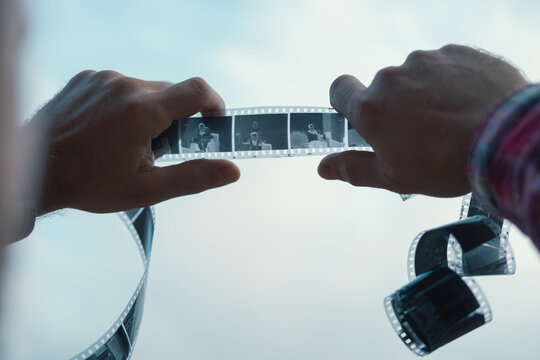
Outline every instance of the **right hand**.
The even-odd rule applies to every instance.
[[[453,45],[448,45],[436,51],[413,51],[402,66],[385,68],[378,73],[370,86],[366,87],[353,76],[344,75],[335,80],[330,89],[330,98],[332,106],[349,120],[350,124],[361,134],[372,147],[374,152],[350,151],[331,155],[322,160],[318,172],[324,179],[339,179],[355,185],[382,188],[401,193],[415,193],[445,197],[461,195],[471,191],[467,173],[467,157],[469,144],[479,123],[500,100],[516,89],[527,85],[527,81],[517,69],[500,59],[468,47]]]

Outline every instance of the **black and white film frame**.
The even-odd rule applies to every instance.
[[[212,114],[208,116],[196,115],[190,118],[180,120],[155,139],[152,146],[156,157],[163,160],[180,161],[203,158],[230,159],[303,156],[339,152],[346,150],[371,150],[371,148],[359,134],[350,126],[344,117],[331,108],[319,107],[278,106],[274,107],[260,107],[229,109],[220,114]],[[273,141],[286,144],[276,146],[267,138],[252,134],[260,131],[260,133],[271,132]],[[221,127],[215,132],[207,122],[230,123],[230,128]],[[257,123],[257,128],[246,127],[246,122]],[[251,146],[248,136],[254,136]],[[193,124],[201,127],[200,131]],[[205,141],[205,128],[207,133]]]
[[[143,313],[144,301],[149,264],[154,233],[155,221],[155,216],[153,208],[147,207],[126,211],[118,214],[119,215],[131,234],[140,252],[141,258],[144,265],[144,272],[133,294],[129,300],[126,306],[112,326],[95,342],[82,352],[71,358],[71,360],[123,360],[130,359],[136,342],[139,331]]]
[[[492,320],[492,312],[484,293],[471,276],[482,275],[502,275],[515,273],[515,263],[514,254],[508,240],[510,227],[510,223],[486,211],[478,199],[474,195],[470,194],[463,198],[459,221],[420,233],[414,240],[409,251],[407,265],[409,283],[391,295],[385,298],[384,305],[387,316],[400,339],[417,355],[423,356]]]

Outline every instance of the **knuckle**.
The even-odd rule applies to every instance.
[[[210,94],[211,92],[211,88],[210,86],[203,78],[199,77],[194,77],[190,79],[189,78],[188,83],[189,85],[194,92],[196,94],[200,96],[206,96]]]
[[[431,51],[419,50],[415,50],[409,54],[405,62],[407,64],[424,62],[432,57],[432,53]]]
[[[95,72],[94,76],[99,80],[105,82],[118,78],[123,76],[123,75],[115,71],[111,70],[104,70],[96,72]]]
[[[134,79],[122,76],[118,77],[115,77],[110,80],[110,85],[113,91],[117,93],[128,93],[136,89],[137,83]]]
[[[80,80],[85,79],[91,76],[97,72],[93,70],[84,70],[80,72],[72,79],[76,79]]]
[[[370,99],[362,98],[354,102],[354,103],[351,107],[350,112],[351,120],[356,121],[363,121],[365,117],[366,113],[370,112],[372,109],[373,105]]]
[[[361,99],[358,102],[356,108],[357,114],[360,119],[360,117],[365,118],[367,114],[368,115],[378,112],[380,109],[380,104],[376,99],[371,96],[366,95]]]
[[[369,94],[365,94],[362,98],[357,101],[351,110],[351,115],[352,119],[354,119],[360,133],[364,136],[368,136],[373,133],[374,128],[376,125],[376,121],[373,120],[380,114],[383,108],[383,105],[380,100],[376,98]]]
[[[440,50],[444,52],[453,52],[461,50],[462,50],[466,47],[460,45],[454,44],[448,44],[444,46],[440,49]]]
[[[95,74],[95,71],[91,70],[86,70],[82,71],[77,74],[69,81],[68,86],[80,84],[80,83],[89,78],[94,74]]]
[[[396,81],[402,74],[403,71],[401,67],[391,66],[392,67],[387,67],[380,70],[376,74],[374,79],[374,83],[380,84],[381,83],[385,84],[387,83]]]

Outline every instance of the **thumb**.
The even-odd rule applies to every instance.
[[[366,86],[359,81],[358,79],[351,75],[343,75],[335,79],[330,88],[329,94],[332,107],[339,113],[346,117],[353,125],[358,121],[358,111],[361,101],[365,96]]]
[[[338,179],[349,183],[355,186],[373,187],[386,189],[392,191],[397,191],[396,187],[388,177],[384,166],[374,152],[362,151],[347,151],[330,155],[324,158],[319,165],[318,172],[321,177],[328,180],[333,180]]]
[[[180,164],[164,167],[157,167],[142,176],[141,180],[142,188],[141,200],[147,205],[157,203],[174,197],[198,193],[213,188],[219,187],[237,181],[240,176],[240,172],[237,166],[230,161],[222,160],[212,160],[202,159],[184,162]]]

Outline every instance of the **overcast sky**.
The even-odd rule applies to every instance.
[[[415,359],[394,333],[383,311],[383,298],[407,283],[406,254],[416,233],[458,219],[460,199],[414,198],[404,203],[395,194],[375,189],[357,189],[345,184],[320,180],[315,171],[320,157],[236,161],[243,174],[241,180],[232,186],[170,201],[156,206],[157,224],[144,319],[133,359],[183,358],[192,360],[235,359]],[[413,49],[434,49],[451,42],[481,47],[502,55],[525,72],[532,81],[540,81],[540,48],[538,44],[540,5],[539,1],[307,1],[123,1],[25,0],[27,27],[20,77],[20,118],[28,118],[82,69],[113,69],[130,76],[155,80],[180,81],[193,76],[202,76],[222,95],[229,107],[292,105],[328,106],[328,89],[333,79],[344,72],[354,74],[368,85],[379,68],[400,64]],[[32,237],[10,247],[4,301],[0,358],[7,360],[69,358],[97,339],[116,319],[137,284],[142,271],[137,252],[121,223],[114,215],[91,215],[70,210],[39,221]],[[429,356],[433,359],[507,359],[537,359],[540,348],[538,340],[540,255],[516,228],[510,237],[517,257],[517,275],[477,279],[490,301],[495,320]]]

